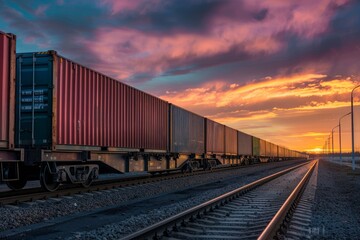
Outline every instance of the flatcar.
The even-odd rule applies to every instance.
[[[19,53],[15,56],[16,35],[2,33],[1,88],[2,92],[0,142],[1,180],[6,182],[11,189],[20,189],[30,180],[40,180],[41,186],[48,191],[55,191],[61,183],[81,184],[86,188],[103,172],[116,172],[147,171],[151,173],[176,170],[208,169],[222,165],[252,164],[261,161],[273,161],[307,157],[303,154],[295,152],[239,131],[189,111],[134,88],[64,57],[53,51],[25,53]]]

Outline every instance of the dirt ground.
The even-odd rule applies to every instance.
[[[360,239],[360,168],[353,171],[350,167],[341,165],[325,160],[320,160],[319,162],[317,186],[313,208],[312,229],[314,239]]]

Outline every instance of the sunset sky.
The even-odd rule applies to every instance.
[[[301,151],[310,151],[322,148],[331,131],[338,123],[339,118],[350,111],[350,92],[360,81],[360,1],[340,0],[310,0],[298,1],[276,0],[188,0],[130,0],[68,1],[64,0],[50,1],[0,1],[0,30],[16,34],[18,38],[17,52],[41,51],[55,49],[62,55],[175,104],[245,132],[284,146]],[[343,151],[350,151],[350,117],[343,119]],[[356,150],[360,148],[360,109],[356,107]],[[339,149],[337,128],[334,137],[335,149]],[[355,95],[355,100],[359,102],[360,90]]]

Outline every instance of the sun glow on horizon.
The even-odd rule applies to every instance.
[[[308,149],[304,150],[309,153],[313,153],[318,154],[323,152],[323,149],[319,147],[314,147],[316,148]]]

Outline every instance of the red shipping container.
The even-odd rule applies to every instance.
[[[168,115],[168,103],[160,99],[143,92],[97,72],[66,59],[55,55],[57,59],[56,102],[57,102],[56,117],[57,126],[56,145],[72,145],[103,146],[123,148],[127,148],[161,150],[166,151],[167,147]]]
[[[6,34],[0,31],[0,53],[1,57],[0,68],[0,74],[1,78],[0,83],[0,142],[0,148],[14,148],[14,140],[15,98],[15,77],[16,55],[16,36],[12,34]]]

